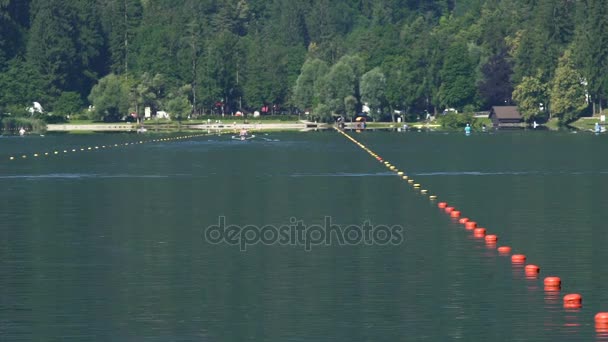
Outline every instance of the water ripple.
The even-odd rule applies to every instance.
[[[414,176],[526,176],[530,175],[534,176],[567,175],[583,175],[604,174],[608,174],[608,171],[441,171],[437,172],[406,172],[407,175]],[[291,177],[352,177],[375,176],[393,176],[396,174],[392,172],[362,173],[354,173],[338,172],[336,173],[311,173],[309,174],[297,173],[289,175]]]
[[[207,177],[216,173],[210,173],[204,176],[185,173],[167,174],[110,174],[88,173],[51,173],[49,174],[40,174],[0,175],[0,180],[6,179],[7,180],[16,179],[31,180],[64,179],[68,180],[81,179],[161,179],[181,177],[194,177],[196,178]],[[405,172],[410,176],[472,176],[540,176],[563,175],[572,175],[574,176],[600,174],[608,174],[608,171],[497,171],[493,172],[475,171],[442,171],[438,172]],[[285,175],[293,178],[314,177],[382,177],[395,176],[395,172],[378,172],[374,173],[364,172],[359,173],[355,172],[333,172],[329,173],[296,173]],[[275,174],[267,174],[266,176],[270,177],[283,176]]]
[[[112,175],[102,174],[74,173],[53,173],[51,174],[44,174],[34,175],[30,174],[24,175],[8,175],[0,176],[0,179],[17,179],[34,180],[57,179],[84,179],[97,178],[95,179],[104,178],[167,178],[171,176],[167,175],[155,175],[121,174]]]

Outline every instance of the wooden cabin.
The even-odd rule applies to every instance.
[[[519,127],[523,124],[523,119],[516,106],[493,106],[490,112],[489,117],[492,122],[494,127]]]

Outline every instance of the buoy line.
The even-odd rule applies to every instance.
[[[461,212],[446,202],[438,202],[437,207],[441,209],[453,219],[459,218],[459,224],[464,225],[466,230],[473,231],[473,237],[476,239],[483,239],[488,248],[497,248],[498,255],[507,256],[511,255],[511,261],[514,267],[520,267],[525,265],[524,272],[527,279],[533,280],[538,279],[540,272],[540,267],[533,264],[526,264],[527,257],[523,254],[511,254],[512,248],[505,245],[497,247],[498,236],[494,234],[487,234],[487,229],[482,227],[478,227],[476,222],[466,217],[461,218]],[[412,186],[414,190],[418,191],[423,195],[427,195],[430,200],[434,201],[438,199],[438,195],[428,195],[427,189],[421,189],[422,185],[417,183],[394,165],[387,161],[375,152],[340,129],[334,128],[343,136],[358,146],[391,171],[395,172],[400,178]],[[564,294],[563,301],[563,307],[568,310],[578,312],[582,307],[582,297],[579,293]],[[547,294],[558,295],[561,290],[562,282],[561,278],[554,276],[548,276],[544,278],[544,290]],[[599,312],[594,317],[596,332],[604,336],[608,336],[608,312]]]
[[[70,153],[94,151],[102,149],[108,149],[149,143],[168,142],[195,138],[210,135],[207,133],[203,134],[187,135],[167,138],[162,138],[146,140],[141,140],[129,142],[100,145],[62,149],[60,149],[44,152],[28,154],[14,155],[7,158],[12,161],[26,159],[62,155]]]

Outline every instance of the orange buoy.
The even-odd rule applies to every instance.
[[[526,276],[531,277],[535,277],[539,274],[540,270],[540,268],[539,267],[535,265],[530,264],[525,266],[525,272]]]
[[[582,308],[582,304],[579,304],[575,303],[573,304],[565,304],[562,306],[566,309],[573,310],[577,310],[578,312],[578,309]]]
[[[455,208],[453,207],[446,207],[445,210],[445,212],[449,214],[455,210]]]
[[[561,286],[561,279],[558,277],[553,276],[549,276],[544,279],[544,284],[545,288],[553,289],[560,288]]]
[[[504,255],[508,255],[511,251],[511,247],[507,246],[501,246],[497,249],[499,253],[499,254]]]
[[[459,223],[461,224],[465,224],[470,220],[467,218],[460,218]]]
[[[582,305],[582,298],[580,294],[568,294],[563,297],[564,308],[573,309],[580,308]]]
[[[469,221],[465,223],[465,228],[468,230],[472,230],[476,228],[477,227],[476,222],[472,221]]]
[[[564,303],[574,304],[577,303],[581,303],[583,302],[583,298],[580,294],[576,293],[570,293],[564,296]]]
[[[513,254],[511,260],[512,258],[512,263],[517,264],[521,264],[525,262],[526,258],[526,256],[522,254]]]
[[[447,203],[445,202],[439,202],[438,205],[439,208],[443,208],[442,209],[447,207]]]
[[[460,217],[461,212],[456,210],[455,210],[451,212],[450,215],[452,218],[456,218]]]
[[[486,229],[484,228],[475,228],[473,231],[474,237],[478,238],[482,238],[484,237],[486,233]]]
[[[497,241],[497,235],[491,234],[490,235],[486,235],[485,238],[486,243],[491,244],[495,244]]]
[[[598,324],[603,324],[608,325],[608,312],[600,312],[595,315],[595,322]]]
[[[596,323],[595,325],[596,331],[599,335],[600,333],[602,337],[604,337],[608,336],[608,324],[600,323]]]

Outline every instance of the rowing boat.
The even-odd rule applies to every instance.
[[[235,140],[243,141],[255,138],[255,135],[250,135],[252,136],[232,136],[232,139]]]

